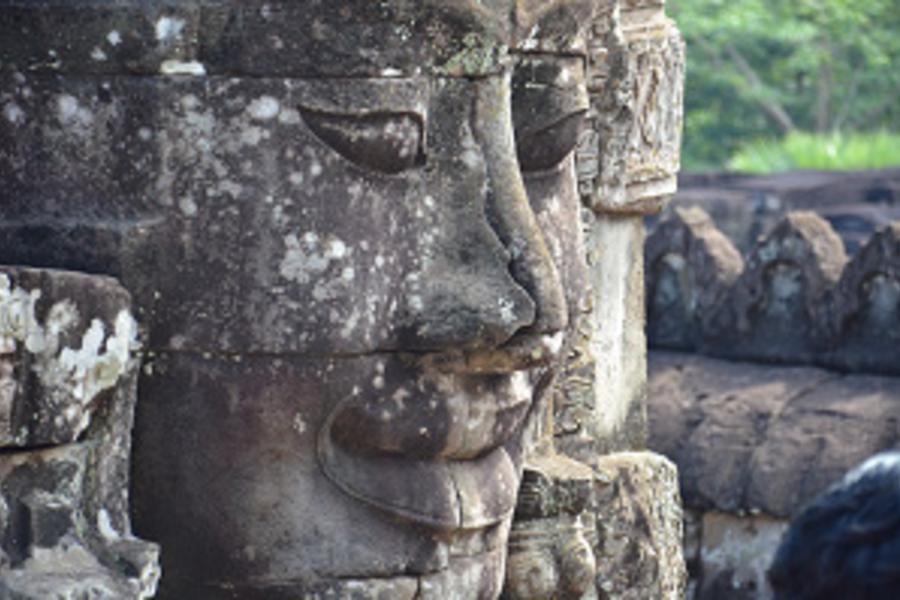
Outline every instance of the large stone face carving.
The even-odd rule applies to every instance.
[[[115,274],[131,292],[150,339],[141,381],[134,463],[134,502],[137,531],[163,548],[163,598],[275,598],[317,593],[434,597],[491,597],[500,592],[506,541],[536,399],[545,387],[572,308],[585,277],[573,149],[588,102],[584,84],[584,32],[593,6],[587,1],[310,2],[184,3],[167,7],[98,2],[46,11],[29,5],[3,9],[0,178],[6,191],[0,233],[0,260]]]

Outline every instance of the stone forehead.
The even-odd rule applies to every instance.
[[[589,23],[595,0],[275,0],[170,0],[166,2],[95,0],[84,2],[61,0],[36,3],[23,0],[0,3],[0,70],[81,74],[198,75],[239,75],[299,77],[382,77],[423,73],[452,76],[476,76],[502,70],[510,50],[573,54],[582,53],[582,34]]]

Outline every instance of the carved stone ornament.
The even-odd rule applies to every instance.
[[[654,346],[681,349],[693,349],[701,341],[705,323],[726,298],[730,289],[743,270],[743,259],[731,242],[717,229],[709,216],[700,208],[676,209],[670,218],[659,225],[648,238],[645,247],[647,310],[647,333],[649,340]]]
[[[746,267],[730,291],[730,298],[722,303],[710,321],[709,348],[719,356],[771,361],[810,363],[827,342],[831,294],[847,261],[842,242],[825,220],[810,212],[795,212],[789,214],[752,252],[746,262]]]
[[[593,24],[592,44],[588,51],[588,84],[592,107],[588,119],[591,125],[579,148],[579,180],[585,203],[598,212],[617,214],[649,214],[657,212],[676,189],[680,160],[685,54],[684,42],[673,22],[665,16],[665,0],[627,0],[619,2],[608,1],[599,3],[598,15]]]

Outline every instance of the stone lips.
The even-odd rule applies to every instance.
[[[339,402],[320,431],[317,450],[320,462],[328,477],[350,494],[399,516],[441,529],[482,528],[499,522],[510,515],[515,505],[522,444],[516,440],[531,409],[533,389],[523,371],[509,376],[476,376],[442,375],[433,378],[419,376],[417,389],[388,385],[383,396],[360,400],[350,397]]]

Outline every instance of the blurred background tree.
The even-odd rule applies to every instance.
[[[677,21],[688,43],[688,65],[685,104],[684,166],[686,170],[719,169],[730,165],[743,170],[780,170],[790,168],[861,168],[900,163],[900,99],[900,0],[669,0],[669,12]],[[792,156],[805,150],[815,157]],[[869,134],[877,149],[862,134]]]

